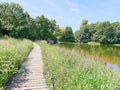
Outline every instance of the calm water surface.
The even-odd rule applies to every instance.
[[[113,69],[119,72],[120,72],[120,46],[105,45],[94,45],[80,44],[60,44],[60,47],[65,47],[63,48],[69,49],[80,54],[81,55],[86,56],[90,59],[99,60],[101,62],[105,63],[107,68]]]

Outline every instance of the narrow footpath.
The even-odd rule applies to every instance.
[[[32,51],[30,53],[27,59],[22,65],[20,71],[12,77],[9,83],[7,84],[6,89],[7,90],[48,90],[48,88],[47,88],[45,80],[43,76],[43,66],[41,54],[41,50],[39,46],[38,45],[34,43],[34,47]]]

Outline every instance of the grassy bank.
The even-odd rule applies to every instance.
[[[120,46],[120,44],[112,44],[115,46]]]
[[[100,43],[98,42],[89,42],[86,44],[91,45],[100,45]]]
[[[46,44],[39,43],[40,47],[41,45],[42,52],[42,56],[44,64],[44,74],[49,86],[53,86],[55,90],[119,90],[120,88],[119,76],[115,72],[111,71],[108,69],[103,65],[99,63],[95,62],[92,60],[87,60],[76,53],[68,50],[62,49],[64,48],[60,48],[57,46],[53,46]]]
[[[91,45],[102,45],[98,42],[89,42],[86,44]],[[119,46],[120,46],[120,44],[106,44],[108,45]],[[104,44],[103,43],[103,45],[104,45]]]
[[[23,60],[25,59],[28,53],[31,49],[33,46],[31,41],[25,39],[23,40],[18,40],[11,38],[4,38],[6,39],[1,39],[0,42],[0,90],[4,87],[4,85],[11,76],[18,71],[18,68]]]

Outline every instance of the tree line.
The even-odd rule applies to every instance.
[[[93,41],[95,42],[99,42],[103,44],[107,44],[120,43],[120,23],[118,22],[111,23],[107,21],[108,22],[100,22],[89,24],[88,25],[88,20],[83,20],[81,24],[80,29],[73,33],[72,28],[69,26],[63,27],[59,27],[61,26],[57,25],[55,20],[51,20],[44,16],[45,15],[37,16],[36,18],[32,18],[26,11],[25,13],[23,9],[19,4],[13,3],[0,3],[0,37],[6,35],[10,37],[19,38],[25,38],[33,40],[45,40],[47,41],[52,40],[55,44],[57,41],[64,42],[72,42],[85,43]]]
[[[115,22],[111,23],[108,21],[104,22],[100,22],[89,24],[88,25],[88,20],[83,20],[81,24],[80,29],[75,32],[74,34],[76,41],[77,42],[81,43],[96,42],[100,42],[102,44],[112,44],[117,43],[115,44],[120,44],[120,24],[119,22]]]
[[[56,28],[56,24],[55,20],[50,20],[43,15],[41,16],[39,16],[34,19],[26,12],[25,13],[23,9],[19,4],[13,3],[1,3],[0,6],[0,34],[1,36],[6,35],[11,37],[20,38],[25,38],[33,40],[39,39],[42,40],[42,39],[44,40],[51,39],[56,40],[55,36],[53,35],[53,31],[54,32]]]
[[[0,3],[0,35],[1,37],[5,35],[10,36],[8,37],[21,38],[25,38],[33,40],[53,40],[55,42],[60,38],[57,38],[57,34],[58,32],[62,33],[58,35],[64,35],[62,34],[64,33],[59,31],[60,30],[58,25],[56,25],[56,21],[54,20],[50,20],[43,15],[39,16],[37,16],[34,20],[26,11],[25,13],[23,9],[19,4],[13,3]],[[67,30],[67,31],[65,30],[64,32],[69,32],[69,26]],[[70,27],[70,31],[72,32],[72,30]],[[60,37],[63,38],[62,36]]]

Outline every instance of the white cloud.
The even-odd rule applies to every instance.
[[[79,10],[79,5],[78,4],[74,2],[69,0],[65,0],[65,2],[69,8],[72,12],[78,12]]]
[[[76,8],[72,8],[71,11],[76,12],[79,10]]]

